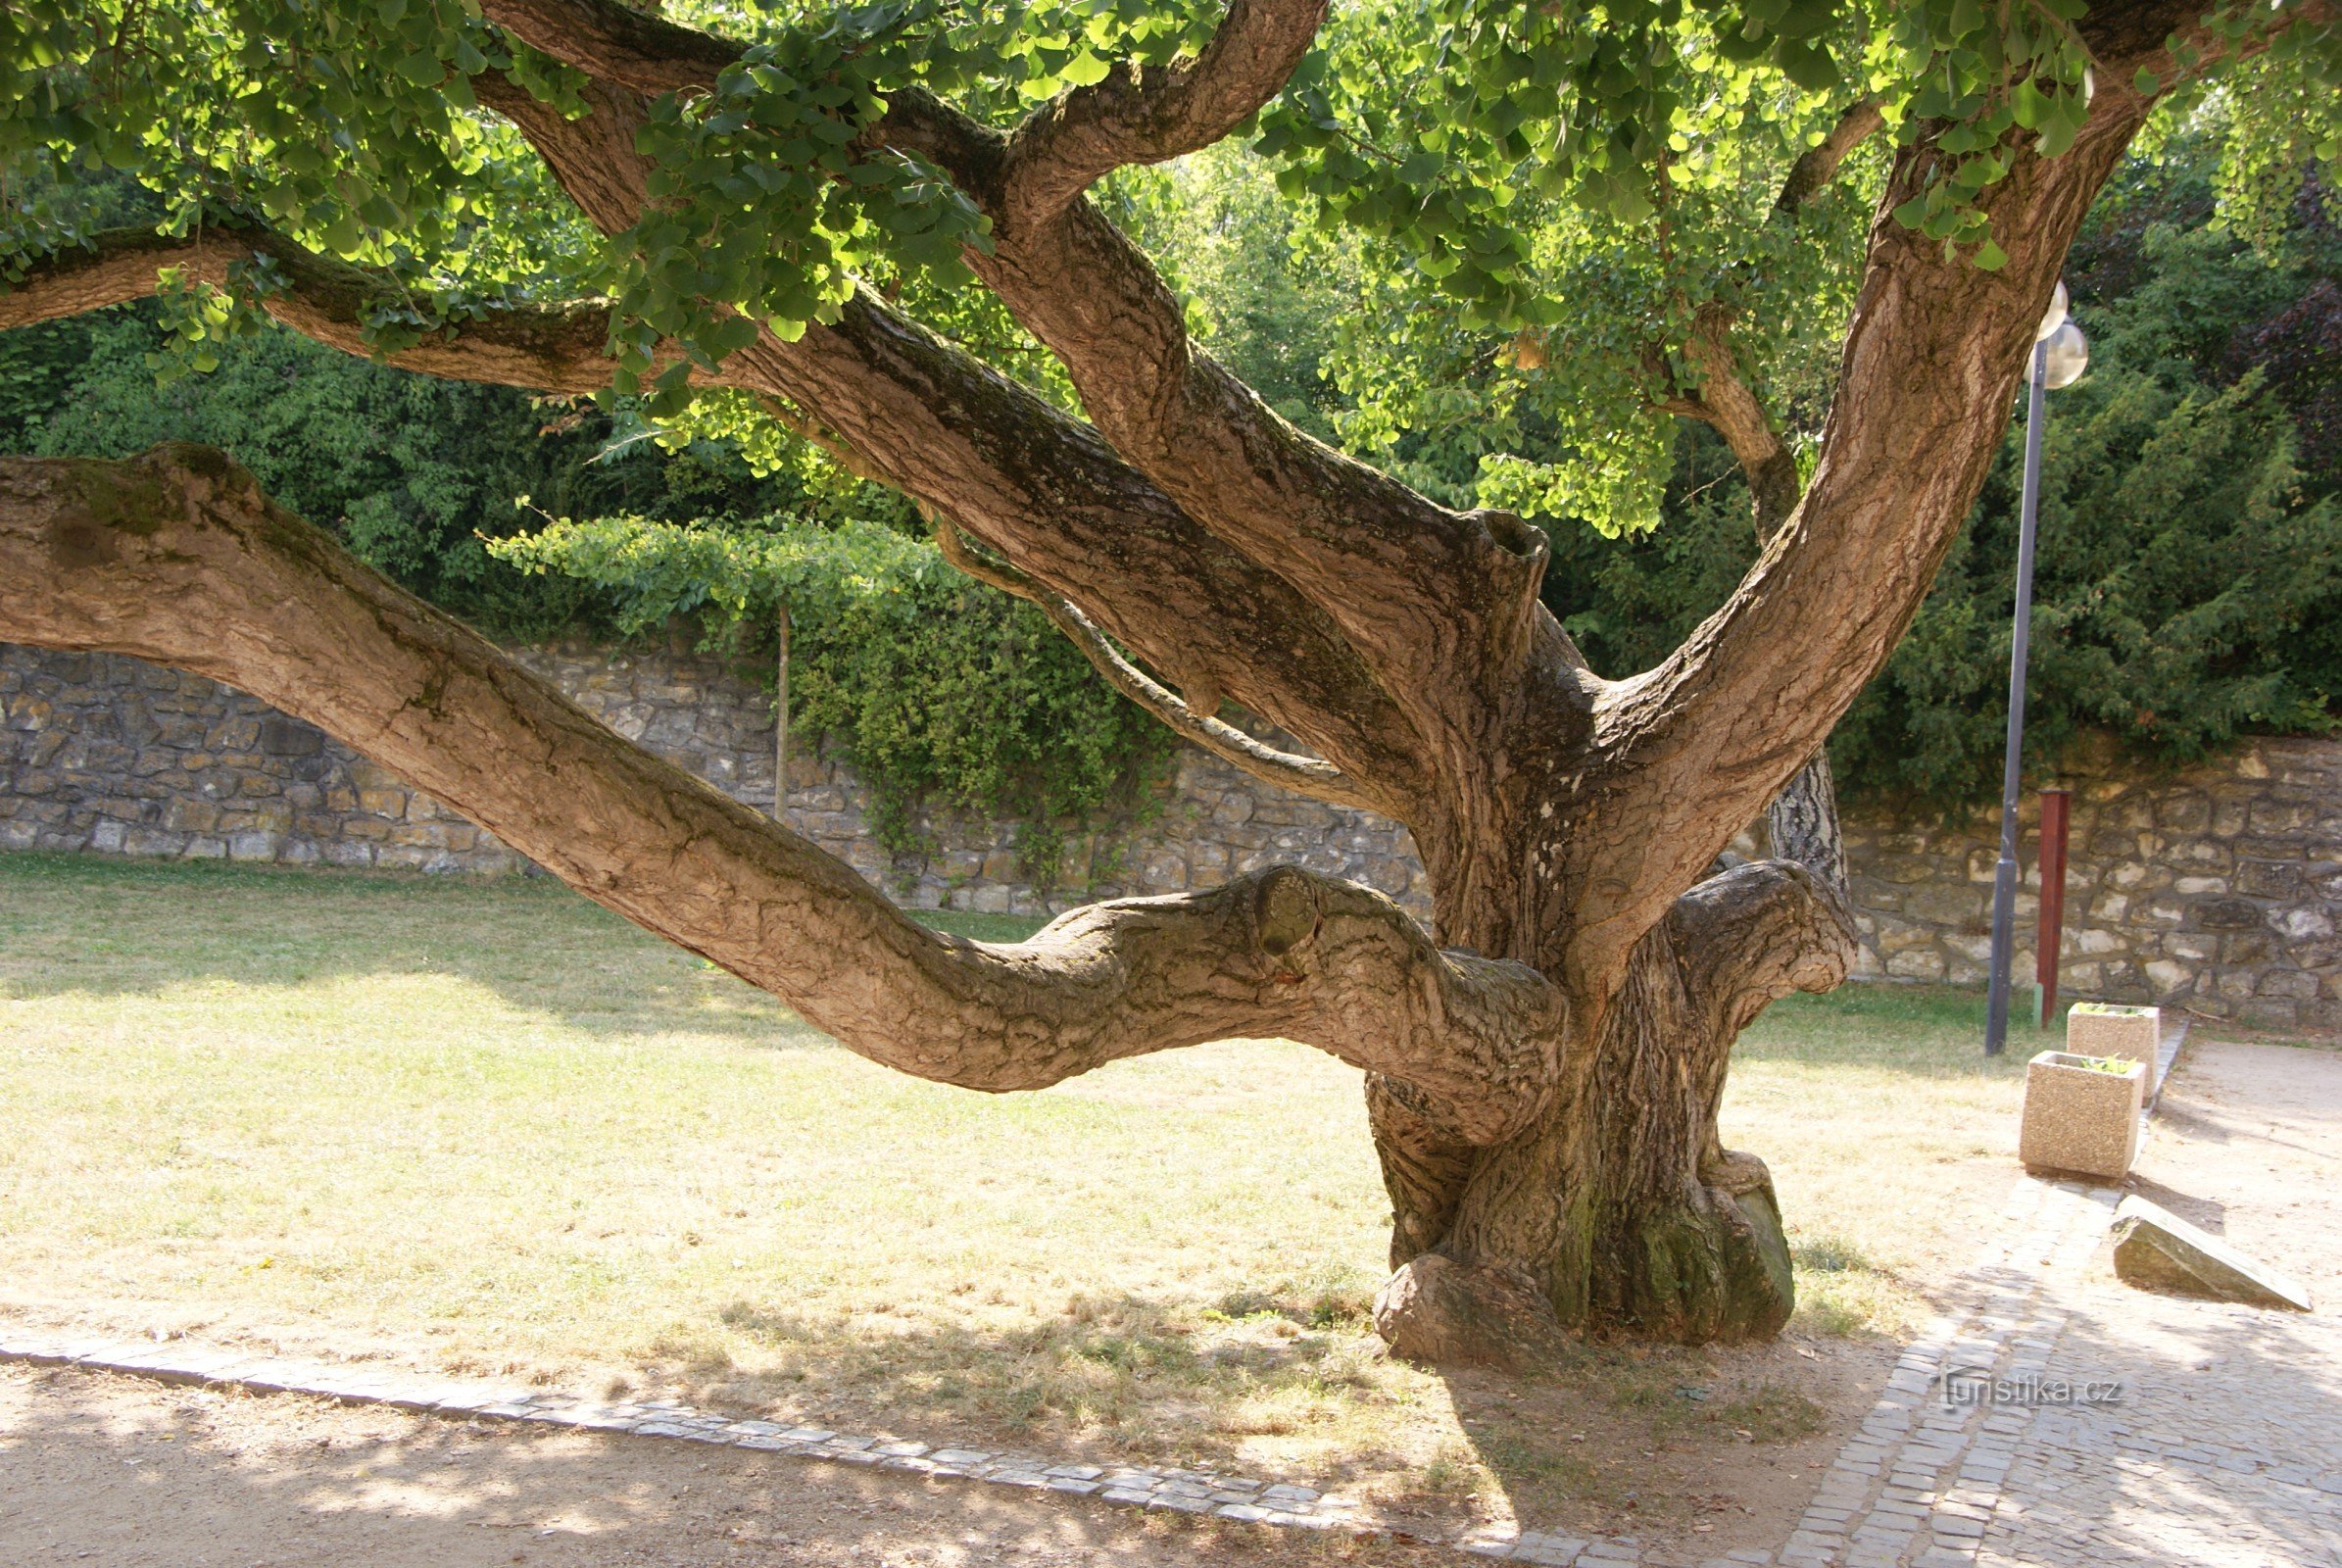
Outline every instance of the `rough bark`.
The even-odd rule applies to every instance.
[[[1767,1004],[1794,990],[1825,991],[1841,982],[1855,954],[1851,917],[1840,894],[1800,865],[1765,860],[1736,868],[1693,888],[1636,947],[1596,1044],[1567,1062],[1560,1093],[1534,1125],[1499,1146],[1469,1148],[1415,1112],[1405,1085],[1370,1083],[1370,1116],[1395,1216],[1391,1263],[1403,1275],[1453,1263],[1495,1274],[1442,1277],[1442,1288],[1386,1293],[1377,1321],[1395,1346],[1440,1346],[1444,1354],[1502,1361],[1504,1346],[1479,1342],[1494,1319],[1455,1303],[1469,1278],[1529,1277],[1564,1325],[1685,1341],[1751,1339],[1776,1333],[1794,1305],[1780,1211],[1762,1159],[1722,1149],[1715,1123],[1732,1041]]]
[[[994,946],[939,937],[912,923],[854,872],[813,844],[619,737],[482,639],[357,564],[323,535],[268,503],[249,476],[211,449],[172,446],[128,463],[0,459],[0,640],[131,655],[220,679],[308,720],[445,801],[595,900],[776,994],[860,1054],[919,1076],[988,1092],[1039,1088],[1122,1057],[1237,1035],[1286,1035],[1407,1082],[1460,1137],[1503,1138],[1541,1107],[1556,1076],[1568,1010],[1558,991],[1526,965],[1438,952],[1395,905],[1370,891],[1284,867],[1241,878],[1207,894],[1105,904],[1066,915],[1025,945]]]
[[[1504,514],[1451,511],[1296,433],[1193,342],[1162,279],[1082,193],[1107,170],[1203,146],[1277,91],[1324,17],[1321,0],[1239,0],[1197,59],[1155,71],[1125,66],[999,131],[920,92],[898,93],[861,146],[917,152],[950,173],[995,223],[978,275],[1067,368],[1090,418],[1074,418],[867,295],[791,344],[763,335],[718,374],[979,542],[1143,703],[1202,736],[1223,693],[1301,738],[1325,771],[1249,756],[1319,795],[1373,805],[1407,823],[1426,861],[1443,954],[1378,895],[1279,868],[1198,896],[1099,905],[1011,948],[933,937],[806,842],[630,747],[464,631],[351,563],[211,455],[171,450],[130,466],[0,462],[0,638],[133,654],[225,679],[315,722],[464,811],[594,898],[766,987],[874,1060],[973,1089],[1032,1088],[1126,1055],[1242,1032],[1306,1039],[1366,1069],[1371,1123],[1393,1206],[1393,1281],[1377,1313],[1396,1346],[1434,1356],[1533,1364],[1573,1325],[1692,1340],[1770,1333],[1790,1307],[1779,1213],[1761,1161],[1720,1148],[1714,1119],[1733,1037],[1773,998],[1836,983],[1853,955],[1834,835],[1814,805],[1827,765],[1784,793],[1915,612],[1998,444],[2031,333],[2082,214],[2147,110],[2130,81],[2195,15],[2180,3],[2095,6],[2080,25],[2099,63],[2096,106],[2074,149],[2051,161],[2023,150],[1983,201],[2009,263],[1986,274],[1890,220],[1937,158],[1930,133],[1900,149],[1876,222],[1817,470],[1804,491],[1719,321],[1692,346],[1700,405],[1749,466],[1767,543],[1736,594],[1655,670],[1602,682],[1537,601],[1539,541]],[[490,20],[591,76],[574,121],[491,77],[479,97],[515,123],[590,221],[614,234],[648,202],[637,138],[651,95],[704,91],[740,48],[607,0],[483,0]],[[240,230],[173,248],[151,239],[57,258],[0,302],[0,324],[135,297],[170,264],[223,279],[230,260],[267,249],[293,280],[268,307],[292,327],[356,352],[374,280]],[[597,305],[469,320],[398,358],[432,372],[575,390],[604,328]],[[1723,845],[1779,795],[1773,859],[1701,880]],[[1860,105],[1783,185],[1791,208],[1871,127]]]

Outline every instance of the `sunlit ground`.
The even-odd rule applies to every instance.
[[[1965,1263],[2009,1184],[2022,1054],[1988,1069],[1976,1053],[1979,1004],[1964,993],[1863,990],[1778,1005],[1739,1047],[1726,1141],[1771,1159],[1798,1251],[1803,1353],[1634,1352],[1598,1346],[1550,1388],[1507,1393],[1387,1360],[1364,1314],[1384,1272],[1387,1215],[1352,1069],[1286,1042],[1240,1042],[1122,1063],[1044,1093],[992,1098],[909,1080],[848,1054],[771,1000],[554,885],[8,856],[0,865],[0,1307],[24,1318],[373,1351],[456,1370],[512,1370],[599,1392],[622,1386],[891,1430],[990,1433],[1095,1452],[1229,1463],[1349,1482],[1408,1505],[1667,1514],[1646,1450],[1694,1478],[1738,1461],[1724,1449],[1811,1439],[1860,1348],[1924,1313],[1923,1290]]]

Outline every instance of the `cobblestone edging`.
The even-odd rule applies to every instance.
[[[600,1403],[510,1386],[253,1354],[190,1342],[62,1338],[0,1328],[0,1362],[63,1365],[220,1389],[309,1395],[356,1404],[377,1404],[460,1419],[487,1419],[702,1444],[1084,1497],[1120,1505],[1277,1527],[1433,1539],[1377,1519],[1356,1501],[1301,1486],[1188,1469],[1063,1463],[1042,1454],[915,1442],[713,1414],[670,1400]],[[1561,1568],[1636,1568],[1639,1544],[1632,1540],[1589,1540],[1529,1532],[1498,1539],[1484,1535],[1451,1544],[1477,1555]]]

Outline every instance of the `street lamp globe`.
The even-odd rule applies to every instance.
[[[2072,319],[2068,318],[2042,343],[2044,386],[2051,390],[2063,389],[2080,378],[2088,365],[2088,348],[2086,337]]]
[[[2036,331],[2036,342],[2046,340],[2068,321],[2070,304],[2067,286],[2061,278],[2055,285],[2051,301]]]

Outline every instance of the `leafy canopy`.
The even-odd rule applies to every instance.
[[[388,348],[508,297],[603,294],[617,302],[615,384],[646,390],[655,416],[682,415],[691,367],[716,365],[764,325],[787,338],[833,315],[859,279],[911,278],[948,289],[965,282],[962,249],[985,244],[984,221],[966,197],[919,158],[859,140],[896,92],[924,87],[998,125],[1128,61],[1158,64],[1200,49],[1219,14],[1198,0],[886,0],[838,10],[806,0],[685,0],[670,12],[749,46],[707,94],[659,100],[640,145],[655,164],[652,210],[614,238],[584,232],[508,124],[478,110],[477,82],[497,74],[546,102],[576,108],[579,77],[506,38],[464,0],[20,0],[0,12],[0,165],[18,265],[86,231],[80,192],[101,170],[126,171],[167,203],[167,227],[260,217],[315,247],[391,270],[408,293],[369,326]],[[2000,259],[1974,198],[2005,173],[2016,137],[2059,153],[2086,117],[2091,87],[2078,0],[1595,0],[1524,6],[1482,0],[1352,0],[1258,127],[1285,193],[1392,247],[1409,276],[1453,302],[1465,326],[1553,325],[1572,305],[1538,256],[1552,202],[1631,225],[1650,222],[1691,192],[1732,189],[1755,155],[1800,151],[1830,113],[1867,95],[1907,137],[1925,121],[1951,121],[1926,190],[1895,216],[1988,268]],[[2325,25],[2285,28],[2262,64],[2275,141],[2331,147],[2342,84],[2342,33]],[[220,301],[180,299],[171,318],[196,343],[241,331],[250,303],[282,281],[253,266]],[[2229,36],[2288,22],[2301,0],[2217,0],[2210,24]],[[659,340],[680,343],[686,358],[649,378]]]

